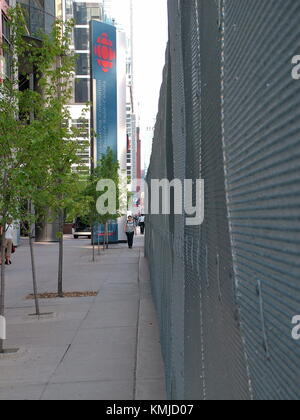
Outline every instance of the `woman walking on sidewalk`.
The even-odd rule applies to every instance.
[[[136,226],[132,217],[133,216],[129,216],[127,221],[125,225],[125,231],[128,241],[128,245],[129,249],[132,249],[134,236],[136,233]]]

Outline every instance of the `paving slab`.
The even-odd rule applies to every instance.
[[[38,385],[40,384],[34,385],[29,384],[23,385],[18,385],[12,384],[14,385],[7,385],[4,387],[0,386],[0,401],[14,401],[18,400],[29,401],[38,401],[40,398],[42,393],[43,385]]]
[[[145,401],[145,400],[160,401],[166,400],[166,395],[165,386],[164,382],[160,379],[158,380],[139,380],[137,381],[136,390],[136,400]]]
[[[68,347],[53,347],[41,348],[35,345],[33,348],[21,347],[21,352],[12,357],[11,355],[4,358],[0,358],[0,369],[1,373],[0,378],[0,387],[19,385],[23,384],[25,386],[40,383],[47,383],[47,382],[53,373],[56,367],[60,362],[62,357],[67,350]]]
[[[89,346],[76,347],[61,365],[51,379],[50,383],[68,381],[72,382],[93,381],[112,381],[125,380],[130,381],[132,385],[134,381],[134,360],[124,355],[116,357],[112,357],[106,353],[100,351],[100,347],[96,350],[89,350]]]
[[[94,401],[103,400],[133,400],[132,383],[127,381],[107,381],[103,382],[91,381],[89,382],[80,382],[56,384],[52,384],[48,386],[42,397],[42,400],[77,400],[81,401],[90,400]]]
[[[138,320],[138,308],[139,304],[137,300],[133,301],[124,300],[126,301],[122,301],[98,302],[93,307],[84,321],[83,327],[89,329],[93,328],[112,327],[112,328],[122,326],[132,326],[136,327]]]
[[[8,339],[5,344],[7,348],[20,347],[20,352],[15,355],[0,357],[0,400],[135,400],[166,400],[164,372],[157,320],[152,298],[147,263],[143,255],[143,238],[136,238],[135,247],[132,251],[124,244],[114,245],[97,255],[95,263],[91,262],[92,249],[88,240],[74,240],[70,237],[65,237],[65,246],[64,291],[98,291],[98,296],[94,297],[40,300],[41,312],[54,313],[51,316],[39,319],[27,315],[34,313],[34,302],[25,300],[25,296],[32,292],[32,284],[28,245],[25,239],[14,256],[13,265],[7,270],[6,305],[7,331]],[[35,244],[39,292],[53,292],[56,288],[58,244]]]
[[[106,282],[101,289],[101,293],[96,297],[95,302],[99,302],[106,301],[104,302],[121,301],[130,301],[128,300],[138,301],[140,297],[140,292],[138,283],[126,283],[124,282],[120,283],[114,282],[112,285],[110,282]]]

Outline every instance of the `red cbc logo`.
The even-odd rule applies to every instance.
[[[97,40],[97,44],[94,48],[94,52],[96,57],[98,57],[97,60],[98,65],[102,68],[102,71],[106,73],[110,71],[109,70],[113,68],[113,61],[114,61],[116,57],[116,53],[113,49],[113,42],[111,41],[106,33],[103,33]]]

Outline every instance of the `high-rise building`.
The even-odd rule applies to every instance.
[[[137,117],[135,104],[134,97],[134,81],[133,60],[134,56],[133,43],[133,5],[132,0],[128,2],[130,18],[130,33],[128,38],[127,51],[127,114],[126,118],[127,126],[128,144],[129,146],[127,156],[127,169],[128,181],[131,185],[132,182],[138,178],[137,169]],[[134,188],[132,188],[132,192],[135,193]]]
[[[40,37],[39,33],[50,33],[55,19],[55,8],[56,4],[55,0],[0,0],[0,10],[1,14],[0,18],[0,41],[5,44],[9,45],[10,39],[10,31],[8,18],[7,16],[8,8],[16,6],[18,3],[23,9],[28,34],[28,38],[37,39]],[[3,51],[0,51],[0,81],[7,77],[11,77],[11,66],[10,64],[11,56],[8,49],[4,49]],[[20,86],[24,89],[33,89],[35,84],[35,72],[28,63],[20,63],[20,65],[27,64],[25,66],[28,70],[28,74],[24,76],[24,67],[20,78]]]
[[[61,19],[66,20],[73,19],[75,23],[74,32],[71,48],[77,54],[77,60],[74,81],[73,97],[69,107],[71,115],[71,125],[78,128],[84,128],[83,133],[87,137],[78,139],[79,145],[80,143],[85,146],[81,152],[80,159],[88,172],[91,167],[91,150],[88,140],[90,137],[90,110],[87,104],[90,100],[90,41],[89,22],[93,19],[103,21],[104,17],[103,5],[103,1],[95,0],[82,1],[78,0],[61,0],[62,4],[61,11]]]
[[[136,162],[135,158],[136,146],[136,119],[134,111],[133,91],[132,74],[132,60],[129,47],[127,50],[127,57],[126,76],[127,84],[126,107],[126,127],[128,140],[127,161],[127,169],[128,183],[131,184],[132,180],[136,178]]]
[[[31,39],[39,39],[42,33],[50,34],[55,20],[56,10],[56,0],[10,0],[9,5],[14,7],[17,3],[23,8],[28,35]],[[19,89],[22,90],[30,89],[34,90],[37,79],[37,75],[35,69],[25,60],[25,62],[20,62],[19,65],[21,71],[19,75]],[[27,74],[24,74],[24,67],[27,70]]]
[[[9,7],[14,7],[17,3],[23,8],[25,21],[26,21],[27,33],[26,40],[38,39],[40,33],[50,33],[55,19],[56,9],[56,0],[0,0],[0,43],[9,45],[11,38],[8,16],[8,11]],[[19,90],[35,89],[36,74],[35,70],[25,58],[19,65],[22,70],[19,75]],[[11,70],[11,55],[8,49],[0,50],[0,83],[3,79],[13,77]],[[48,224],[41,227],[36,236],[37,240],[56,240],[56,230],[54,224]],[[14,243],[19,244],[20,229],[15,229]],[[26,76],[24,72],[25,67],[27,72]]]
[[[76,127],[85,123],[86,133],[89,139],[91,122],[90,121],[90,109],[86,105],[90,100],[90,31],[89,24],[90,20],[97,20],[114,25],[120,30],[118,23],[113,18],[112,13],[113,7],[112,0],[90,0],[86,1],[78,0],[61,0],[62,4],[61,11],[61,16],[64,20],[73,19],[75,22],[74,35],[72,42],[72,48],[78,56],[74,81],[73,100],[70,104],[71,120],[71,124]],[[134,112],[133,91],[132,52],[131,36],[127,36],[126,80],[127,87],[126,102],[126,125],[128,139],[127,162],[127,175],[130,183],[136,176],[136,121]],[[82,138],[77,141],[86,144],[81,156],[82,162],[89,171],[91,164],[91,147],[87,143],[86,138]],[[84,120],[81,118],[84,114]]]
[[[137,144],[136,165],[137,179],[140,180],[142,179],[142,175],[141,160],[141,142],[140,131],[140,127],[138,127],[137,130]]]
[[[105,21],[110,23],[114,20],[113,13],[112,0],[103,0],[103,7],[104,11]]]

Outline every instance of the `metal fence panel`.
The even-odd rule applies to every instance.
[[[166,381],[168,388],[168,393],[171,393],[172,352],[171,308],[170,299],[172,295],[172,283],[171,279],[172,275],[172,261],[171,248],[168,243],[169,225],[167,216],[153,215],[148,220],[148,225],[146,235],[146,254],[150,263],[150,275],[153,280],[152,285],[155,301],[160,323],[162,343],[162,350],[165,361],[166,373]],[[153,179],[163,179],[167,178],[167,111],[170,105],[168,99],[170,66],[169,57],[169,49],[167,49],[166,56],[166,64],[164,70],[159,106],[159,113],[154,134],[153,153],[151,163]],[[149,176],[148,181],[149,186],[151,187],[151,179]],[[150,197],[150,207],[151,205],[151,195]]]
[[[206,390],[204,358],[204,342],[203,309],[201,279],[197,274],[198,264],[197,255],[200,250],[198,250],[200,234],[200,227],[185,226],[184,220],[184,240],[185,278],[185,362],[184,368],[185,380],[185,398],[196,399],[204,399],[206,395]],[[185,179],[200,179],[201,149],[202,144],[201,133],[201,78],[200,55],[199,19],[196,1],[181,1],[182,34],[183,64],[185,95],[186,127],[186,164]]]
[[[300,3],[293,0],[262,0],[258,1],[236,0],[226,0],[223,11],[225,19],[223,52],[224,56],[223,92],[224,98],[224,141],[228,187],[228,200],[235,272],[244,333],[254,395],[254,399],[300,399],[300,346],[291,336],[291,320],[300,310],[300,262],[299,258],[300,244],[300,176],[300,85],[291,78],[291,58],[299,52],[300,26]]]
[[[179,179],[184,182],[186,169],[185,160],[185,147],[186,141],[185,118],[185,107],[183,63],[181,15],[178,2],[170,2],[169,7],[170,57],[170,71],[169,75],[170,83],[170,88],[169,95],[171,106],[169,113],[169,121],[172,131],[172,149],[169,153],[170,158],[172,155],[172,170],[169,171],[169,179]],[[170,228],[171,240],[170,247],[173,253],[173,273],[172,278],[173,290],[173,294],[171,298],[172,312],[172,350],[173,358],[172,369],[171,398],[178,399],[184,399],[184,320],[185,284],[183,250],[182,243],[184,236],[184,215],[174,215],[170,217]]]
[[[249,395],[248,381],[244,351],[236,313],[236,304],[227,214],[222,143],[221,108],[221,75],[220,71],[221,57],[221,50],[218,2],[206,0],[192,2],[185,0],[182,4],[183,10],[185,55],[184,66],[186,94],[187,134],[187,178],[205,180],[205,220],[201,228],[185,227],[186,245],[185,251],[186,257],[186,362],[185,381],[187,398],[226,399],[247,399]]]
[[[205,221],[201,227],[185,226],[184,216],[149,215],[147,219],[146,251],[150,264],[153,291],[159,316],[169,398],[177,399],[298,399],[300,386],[300,347],[291,337],[291,320],[300,310],[299,262],[300,202],[300,84],[291,78],[291,58],[298,53],[300,6],[292,0],[169,0],[169,41],[148,181],[149,186],[152,179],[205,179]]]

